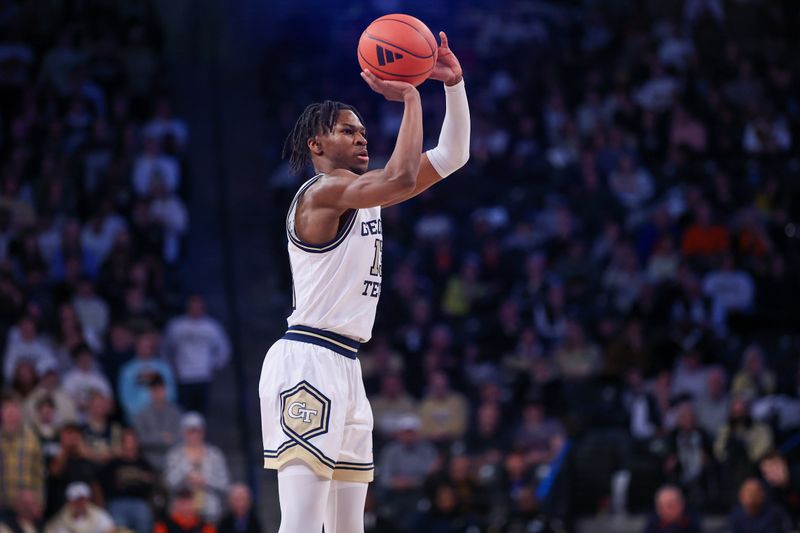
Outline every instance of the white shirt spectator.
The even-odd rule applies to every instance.
[[[62,388],[78,406],[84,406],[88,401],[90,393],[94,391],[98,391],[109,397],[113,397],[113,393],[108,379],[102,374],[95,370],[84,371],[78,368],[74,368],[65,374],[62,384]]]
[[[180,240],[188,225],[188,215],[184,204],[180,198],[172,193],[167,195],[158,195],[151,202],[149,207],[150,215],[153,220],[160,222],[164,230],[163,256],[166,262],[171,263],[175,262],[178,258],[180,253]]]
[[[755,294],[755,287],[751,276],[747,272],[739,270],[719,270],[708,273],[703,281],[703,292],[711,298],[713,307],[715,311],[739,310],[744,311],[752,307]]]
[[[104,300],[98,296],[92,293],[88,294],[79,294],[74,297],[72,303],[84,328],[90,330],[95,338],[103,338],[109,324],[110,316],[108,306]],[[99,347],[91,343],[87,342],[93,348]]]
[[[117,215],[111,215],[103,217],[102,221],[92,221],[85,225],[81,232],[81,244],[82,248],[96,258],[98,264],[102,264],[113,247],[114,242],[118,233],[127,227],[124,219]]]
[[[231,349],[227,334],[218,322],[211,317],[203,316],[196,318],[185,315],[172,319],[168,324],[164,340],[166,350],[176,370],[178,381],[182,383],[198,383],[211,381],[215,371],[225,365],[229,358]]]
[[[762,117],[748,123],[745,129],[743,139],[743,147],[747,153],[753,154],[768,153],[778,151],[786,151],[790,149],[792,141],[791,133],[786,120],[781,117],[772,120]]]
[[[143,131],[143,136],[161,139],[168,135],[173,136],[180,147],[185,147],[188,137],[188,130],[185,122],[179,119],[170,117],[171,118],[156,117],[146,124]]]
[[[156,152],[146,152],[139,156],[135,163],[133,173],[133,187],[136,194],[141,197],[145,197],[149,195],[152,189],[153,182],[157,179],[161,180],[168,191],[172,192],[176,191],[180,182],[180,168],[177,160],[173,157],[154,151]]]
[[[673,98],[678,88],[678,82],[673,78],[667,75],[657,75],[645,82],[635,93],[635,101],[642,107],[648,110],[655,111],[664,111],[671,107],[673,102]]]
[[[12,379],[15,369],[19,362],[27,359],[33,361],[34,365],[43,364],[57,364],[54,352],[48,344],[38,338],[26,341],[20,337],[14,338],[11,334],[9,340],[4,359],[3,374],[6,383],[10,383]]]
[[[623,168],[613,171],[609,176],[609,185],[612,192],[620,203],[628,209],[634,210],[641,207],[652,197],[654,190],[653,180],[650,174],[645,170],[639,167],[629,169]]]

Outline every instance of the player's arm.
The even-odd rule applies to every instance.
[[[445,87],[446,109],[438,144],[435,148],[424,153],[421,158],[415,188],[409,193],[382,206],[387,207],[415,197],[460,168],[468,161],[470,137],[470,116],[467,98],[463,80],[462,69],[457,58],[450,48],[445,32],[440,32],[441,45],[440,45],[436,64],[430,78],[444,82]]]
[[[390,101],[402,101],[404,105],[404,113],[394,150],[385,167],[366,172],[360,176],[348,170],[340,169],[329,174],[307,193],[309,199],[315,206],[331,208],[340,211],[349,209],[373,207],[389,203],[408,194],[415,189],[422,151],[422,112],[420,96],[415,87],[410,84],[403,82],[381,80],[366,69],[361,75],[369,86]]]

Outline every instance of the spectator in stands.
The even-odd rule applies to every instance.
[[[158,334],[153,331],[146,331],[138,336],[136,343],[136,353],[134,358],[123,366],[120,371],[119,391],[121,404],[128,420],[133,420],[135,416],[150,403],[150,394],[148,388],[149,381],[154,374],[159,374],[163,379],[167,389],[167,393],[169,401],[176,401],[175,383],[172,371],[168,364],[163,360],[156,358],[157,352]]]
[[[713,223],[711,207],[706,203],[702,203],[695,212],[694,223],[688,228],[683,237],[682,246],[682,253],[689,258],[708,258],[725,252],[729,249],[730,233],[722,224]]]
[[[224,497],[228,489],[230,476],[225,458],[219,449],[205,442],[205,421],[199,413],[189,412],[181,419],[181,429],[183,433],[183,441],[171,448],[167,455],[164,476],[166,486],[172,494],[177,495],[177,491],[187,486],[195,498],[203,502],[199,514],[206,520],[215,524],[223,514]]]
[[[689,350],[682,354],[675,366],[672,383],[672,392],[676,397],[684,395],[690,399],[696,399],[701,398],[706,390],[709,370],[702,363],[702,355],[697,348]]]
[[[760,347],[756,345],[750,345],[743,353],[740,370],[734,376],[731,387],[731,393],[752,400],[775,393],[776,382],[775,375],[769,369],[765,368],[763,357],[763,353]]]
[[[139,412],[134,419],[134,425],[142,446],[144,455],[154,468],[160,471],[164,469],[167,453],[172,446],[176,444],[180,436],[179,429],[181,424],[182,412],[176,405],[168,400],[166,387],[163,379],[160,374],[154,374],[149,379],[148,385],[151,398],[150,404]]]
[[[79,318],[81,324],[92,332],[93,336],[100,338],[104,338],[109,324],[110,316],[110,312],[107,303],[103,298],[96,294],[93,282],[89,278],[84,278],[79,281],[76,293],[72,301],[72,304]]]
[[[442,372],[435,372],[429,376],[428,392],[420,404],[419,414],[421,421],[421,434],[424,438],[437,442],[447,443],[462,437],[466,432],[468,420],[468,407],[465,398],[458,392],[451,390],[447,375]]]
[[[781,506],[788,514],[796,531],[800,524],[800,467],[795,464],[790,464],[785,457],[773,452],[765,456],[761,461],[759,465],[761,475],[770,500]]]
[[[388,373],[381,378],[381,388],[379,394],[371,398],[371,406],[378,431],[385,437],[395,433],[398,421],[403,417],[416,414],[417,410],[415,402],[411,396],[406,393],[401,376],[395,373]]]
[[[97,479],[98,471],[97,465],[90,460],[86,444],[83,439],[82,427],[74,423],[68,423],[61,428],[60,435],[60,442],[58,453],[53,457],[48,466],[47,479],[47,497],[45,517],[49,517],[56,513],[64,504],[65,491],[71,483],[80,481],[87,483],[92,483]]]
[[[618,159],[618,166],[609,176],[609,187],[619,203],[625,208],[632,211],[642,208],[653,194],[654,188],[652,176],[644,168],[637,166],[632,157],[627,154]]]
[[[103,391],[93,390],[89,394],[83,431],[84,441],[86,445],[87,456],[90,460],[99,465],[103,465],[119,450],[121,434],[121,427],[118,422],[112,421],[113,399]]]
[[[526,461],[532,465],[538,465],[552,461],[560,450],[565,434],[563,427],[558,420],[545,417],[544,407],[541,403],[531,402],[522,407],[522,424],[516,428],[513,438],[513,446],[515,450],[526,455]]]
[[[738,496],[738,503],[734,508],[729,517],[729,525],[731,533],[788,533],[792,531],[790,520],[786,513],[772,502],[768,500],[762,483],[757,478],[748,478],[740,485]]]
[[[698,521],[686,511],[684,499],[680,489],[671,485],[665,485],[658,490],[655,499],[656,511],[650,517],[643,531],[645,533],[702,533],[702,529]]]
[[[738,486],[741,481],[753,473],[754,467],[765,455],[773,450],[773,436],[771,428],[767,425],[753,420],[750,411],[750,405],[746,400],[740,397],[736,397],[731,401],[728,419],[717,435],[714,444],[714,452],[717,460],[721,462],[727,474],[731,476],[734,486]]]
[[[171,510],[168,516],[162,520],[157,521],[153,530],[154,533],[192,532],[205,533],[216,533],[217,530],[211,522],[203,519],[196,509],[194,492],[188,488],[182,488],[175,491],[172,497]]]
[[[437,451],[429,441],[420,439],[420,419],[414,416],[407,416],[398,421],[396,437],[382,449],[378,465],[378,486],[386,493],[386,500],[392,502],[396,516],[403,516],[403,522],[407,525],[411,514],[416,510],[418,501],[422,496],[423,483],[435,466],[437,459]]]
[[[185,205],[179,196],[174,192],[169,192],[166,188],[163,180],[159,177],[155,177],[152,182],[149,200],[149,221],[153,231],[159,233],[159,239],[162,243],[161,253],[166,264],[173,264],[179,259],[181,251],[181,240],[187,230],[188,222],[188,213]]]
[[[185,122],[174,116],[171,104],[168,99],[160,98],[155,105],[155,110],[153,116],[145,125],[142,132],[144,137],[153,138],[166,145],[172,144],[179,151],[184,149],[187,143],[188,137],[188,130]]]
[[[134,337],[127,325],[121,322],[115,322],[110,325],[109,342],[101,358],[101,361],[104,372],[112,385],[116,393],[119,394],[118,387],[120,370],[122,366],[134,357]]]
[[[133,171],[133,189],[139,197],[146,198],[151,192],[154,179],[160,179],[168,192],[176,192],[181,180],[179,164],[175,157],[163,153],[161,144],[157,138],[147,136],[144,140],[144,151],[136,160]]]
[[[60,452],[60,429],[62,424],[57,419],[57,413],[55,403],[51,396],[43,396],[38,401],[32,418],[27,418],[27,421],[39,440],[40,447],[42,451],[45,468],[49,467],[50,461]]]
[[[87,344],[81,344],[72,350],[71,354],[74,364],[73,368],[65,374],[63,382],[63,389],[82,413],[88,408],[90,393],[96,391],[109,398],[113,396],[111,386],[107,378],[99,369],[92,351]]]
[[[510,447],[508,431],[501,423],[502,419],[499,404],[483,401],[475,411],[476,421],[473,426],[475,428],[466,435],[466,449],[470,456],[474,457],[478,465],[496,465],[500,463],[503,455]]]
[[[19,492],[10,507],[4,511],[0,511],[0,533],[36,533],[42,530],[41,517],[42,519],[42,504],[40,495],[34,490],[24,489]]]
[[[51,397],[55,408],[55,420],[60,424],[77,421],[78,413],[74,403],[71,398],[64,390],[60,382],[60,376],[54,362],[46,360],[37,363],[37,372],[39,376],[39,384],[26,400],[24,409],[26,420],[32,420],[35,415],[40,399],[47,397]]]
[[[174,363],[179,390],[180,403],[185,409],[204,413],[206,409],[210,390],[210,384],[215,374],[228,363],[231,350],[228,336],[218,321],[207,315],[205,302],[201,296],[193,295],[188,300],[185,315],[174,318],[168,323],[164,339],[164,350],[170,360]]]
[[[706,386],[701,396],[695,399],[696,410],[699,425],[709,435],[716,436],[728,418],[730,398],[726,389],[726,377],[724,369],[720,367],[714,367],[708,370],[707,377]]]
[[[18,361],[11,380],[10,389],[21,401],[25,401],[38,384],[38,378],[35,369],[35,361],[27,359],[23,359]]]
[[[44,482],[43,458],[38,439],[32,431],[23,425],[22,409],[19,401],[5,393],[0,399],[0,509],[12,505],[23,490],[32,490],[40,500],[43,496]]]
[[[157,481],[157,474],[143,457],[139,449],[139,442],[136,434],[130,427],[122,430],[120,451],[108,462],[103,472],[103,490],[109,511],[117,527],[126,527],[134,531],[152,532],[153,524],[153,513],[151,503]]]
[[[596,345],[587,340],[582,326],[575,320],[569,319],[566,324],[565,334],[561,342],[555,350],[553,357],[561,375],[566,380],[580,380],[588,378],[599,372],[602,363],[600,352]]]
[[[249,489],[246,485],[239,483],[234,483],[230,488],[228,502],[228,511],[223,517],[217,527],[218,533],[259,533],[263,531],[261,527],[259,519],[252,505],[252,496]]]
[[[732,312],[742,313],[751,311],[755,298],[755,285],[752,276],[745,271],[736,268],[735,261],[732,255],[726,254],[723,259],[721,269],[713,270],[707,274],[703,281],[703,293],[710,298],[712,307],[712,319],[719,329],[724,327],[728,315]]]
[[[44,361],[55,361],[54,353],[46,343],[39,337],[34,319],[28,316],[23,316],[19,321],[16,328],[9,329],[3,365],[3,375],[6,383],[11,383],[18,361],[27,359],[38,364],[45,364]]]
[[[664,464],[664,470],[668,478],[673,480],[683,488],[692,504],[701,504],[708,495],[713,457],[712,442],[705,432],[697,426],[694,410],[690,402],[686,401],[679,405],[676,421],[676,428],[669,434],[669,454]]]
[[[73,532],[82,533],[113,533],[115,526],[113,519],[103,508],[96,505],[90,501],[91,495],[91,488],[84,482],[73,482],[66,489],[66,504],[47,524],[45,533],[69,533]]]

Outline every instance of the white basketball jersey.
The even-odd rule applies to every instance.
[[[291,204],[287,218],[288,249],[293,281],[293,300],[294,310],[287,320],[289,326],[304,325],[344,335],[365,342],[371,338],[377,305],[380,296],[382,275],[382,227],[380,206],[352,211],[334,239],[326,243],[315,245],[303,242],[296,233],[294,226],[296,208],[301,195],[323,175],[319,174],[306,182],[300,189]]]

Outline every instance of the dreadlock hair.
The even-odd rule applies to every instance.
[[[289,158],[290,170],[298,175],[311,160],[310,154],[307,143],[314,135],[331,133],[341,110],[351,110],[363,124],[363,119],[355,107],[337,101],[325,100],[325,101],[308,105],[296,122],[292,130],[285,140],[282,151],[282,158]]]

